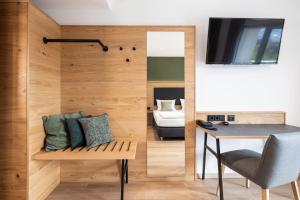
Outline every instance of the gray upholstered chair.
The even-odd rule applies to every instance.
[[[222,164],[230,168],[261,187],[262,189],[262,200],[269,200],[269,189],[286,184],[291,183],[295,200],[300,200],[297,182],[300,170],[300,133],[290,133],[288,134],[274,134],[269,137],[266,143],[262,154],[248,150],[238,150],[226,152],[221,155],[222,159]]]

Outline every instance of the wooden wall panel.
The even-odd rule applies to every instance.
[[[194,84],[195,78],[195,27],[191,26],[181,26],[183,27],[171,26],[154,27],[146,26],[62,26],[62,36],[65,38],[99,38],[110,47],[108,52],[103,52],[97,44],[63,44],[62,67],[62,112],[84,111],[85,113],[94,115],[106,112],[110,115],[110,120],[114,136],[131,137],[139,138],[140,142],[137,160],[130,163],[130,177],[136,180],[146,179],[146,138],[147,124],[146,120],[147,112],[147,101],[146,52],[146,31],[181,31],[185,32],[185,49],[186,53],[185,64],[185,92],[187,108],[186,120],[187,124],[186,129],[186,175],[183,179],[194,180],[195,146],[195,88]],[[115,161],[87,162],[61,162],[61,181],[115,181],[119,180],[118,167]],[[125,58],[129,58],[132,62],[126,63]],[[125,49],[122,51],[118,50],[121,45]],[[134,45],[138,51],[131,50]],[[167,180],[173,180],[171,177]]]
[[[28,12],[27,3],[2,3],[0,5],[0,25],[1,29],[0,34],[0,89],[1,93],[0,104],[0,133],[1,137],[0,144],[1,148],[0,155],[0,200],[22,200],[26,198],[27,174],[27,161],[26,157],[27,151],[26,120],[26,80],[27,52],[27,29],[28,25],[27,16]]]
[[[154,88],[167,87],[184,87],[185,85],[184,81],[148,81],[147,84],[147,107],[150,107],[153,111],[154,107]]]
[[[59,114],[61,110],[60,70],[61,58],[61,44],[54,43],[50,43],[46,45],[41,41],[44,36],[51,37],[60,37],[60,26],[34,6],[30,4],[29,11],[29,58],[28,81],[28,165],[29,169],[28,184],[28,199],[33,200],[42,199],[46,198],[51,191],[60,183],[60,166],[59,162],[47,162],[35,161],[31,159],[31,155],[41,150],[43,146],[45,135],[43,127],[42,116],[52,114]]]
[[[105,112],[109,114],[114,137],[134,137],[141,141],[137,152],[145,152],[146,130],[146,33],[137,27],[130,26],[126,27],[108,26],[62,26],[62,33],[64,38],[100,38],[103,43],[109,47],[109,52],[103,52],[98,44],[83,44],[79,43],[63,44],[62,69],[62,112],[84,111],[87,114],[98,115]],[[119,179],[119,175],[118,166],[115,161],[111,161],[85,162],[80,161],[76,162],[62,162],[61,167],[61,175],[62,181],[115,181]],[[138,155],[138,160],[130,162],[130,173],[134,173],[134,177],[145,177],[146,173],[146,159],[144,155]],[[121,45],[125,49],[122,51],[118,50]],[[137,51],[132,51],[132,47],[136,47]],[[126,62],[126,58],[130,59],[129,63]]]
[[[224,111],[217,112],[219,111],[216,111],[212,112],[197,112],[196,117],[197,120],[200,119],[207,121],[207,115],[235,115],[235,121],[229,123],[233,124],[285,124],[285,112],[277,111],[240,111],[236,112]]]

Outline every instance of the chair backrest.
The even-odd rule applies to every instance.
[[[286,184],[291,182],[297,180],[300,170],[300,132],[298,133],[275,134],[270,136],[267,141],[264,148],[259,166],[257,170],[256,179],[259,184],[262,188],[266,189]]]

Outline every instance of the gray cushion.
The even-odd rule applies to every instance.
[[[85,138],[81,125],[77,119],[75,119],[69,118],[71,119],[66,119],[66,123],[70,137],[71,148],[74,149],[78,147],[84,146],[85,144]]]
[[[300,158],[299,154],[300,152],[300,133],[294,132],[296,133],[280,134],[274,134],[269,137],[264,148],[260,165],[259,166],[256,177],[256,183],[265,189],[271,188],[290,183],[291,182],[297,180],[299,174]]]
[[[274,134],[269,137],[265,145],[262,155],[253,151],[247,150],[240,150],[228,152],[222,154],[222,162],[228,167],[239,173],[257,184],[264,189],[268,189],[282,185],[290,183],[297,180],[299,175],[300,167],[300,155],[299,157],[300,149],[299,147],[300,143],[300,132],[296,132],[292,133],[288,133]]]
[[[253,180],[256,174],[256,171],[259,165],[261,154],[258,153],[254,151],[244,149],[240,150],[231,151],[221,154],[221,158],[223,163],[228,167],[240,174],[250,179],[251,180]]]
[[[82,118],[78,119],[81,124],[84,131],[85,136],[88,149],[97,146],[101,144],[107,143],[112,141],[112,135],[110,126],[109,125],[108,116],[105,112],[103,115],[89,118]]]
[[[74,149],[78,147],[81,147],[86,145],[85,136],[81,125],[78,119],[70,118],[69,118],[65,120],[66,122],[66,123],[70,138],[71,148]],[[88,118],[93,116],[87,116],[83,118]]]

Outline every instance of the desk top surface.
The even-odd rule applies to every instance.
[[[284,134],[298,132],[299,132],[300,135],[300,127],[293,126],[289,125],[279,124],[232,124],[227,126],[223,125],[214,125],[218,130],[215,131],[206,129],[199,126],[202,130],[206,132],[210,135],[216,138],[225,139],[240,139],[244,138],[245,139],[266,138],[272,134]]]

